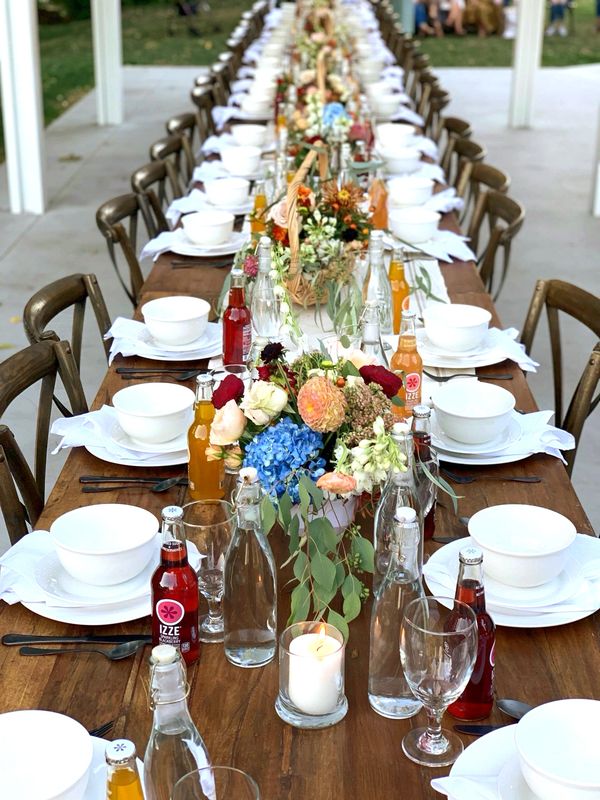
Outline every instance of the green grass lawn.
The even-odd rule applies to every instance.
[[[473,35],[463,37],[447,36],[440,39],[430,38],[421,39],[421,49],[430,56],[433,67],[491,66],[496,67],[506,67],[512,64],[513,42],[494,36],[483,39]],[[544,38],[542,60],[542,65],[548,67],[563,66],[596,62],[600,61],[600,34],[595,33],[595,0],[577,0],[574,16],[574,30],[565,38],[557,36]]]

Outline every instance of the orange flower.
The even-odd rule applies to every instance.
[[[345,494],[354,490],[356,486],[356,480],[351,476],[342,473],[334,472],[326,473],[319,478],[316,484],[318,488],[339,494]]]
[[[301,388],[297,397],[298,410],[302,419],[311,429],[321,433],[334,431],[341,425],[345,418],[346,402],[345,396],[339,388],[335,387],[329,379],[320,376],[316,376],[309,379]]]

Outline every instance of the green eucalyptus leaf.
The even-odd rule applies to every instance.
[[[306,475],[301,475],[299,479],[299,486],[305,489],[312,501],[315,510],[319,510],[321,508],[323,501],[323,491],[317,487],[313,480],[312,480]]]
[[[342,370],[341,370],[343,377],[356,376],[360,377],[360,372],[351,361],[345,361]]]
[[[299,549],[300,545],[299,528],[300,523],[300,519],[297,515],[292,517],[289,525],[288,531],[289,541],[289,551],[292,553]]]
[[[301,478],[298,486],[300,502],[300,508],[302,517],[306,519],[308,512],[310,504],[310,495],[307,489],[302,483],[302,479]]]
[[[349,638],[349,629],[347,621],[341,615],[334,611],[330,609],[327,619],[328,623],[337,628],[341,632],[344,637],[345,641],[347,642]]]
[[[356,536],[352,541],[352,554],[360,556],[361,570],[372,573],[374,570],[374,549],[372,543],[368,540],[361,536]]]
[[[315,517],[309,524],[309,532],[311,537],[314,541],[321,553],[325,554],[336,552],[338,541],[335,531],[331,522],[325,517]]]
[[[315,584],[313,592],[313,605],[315,613],[322,612],[327,608],[332,599],[335,595],[336,591],[335,587],[329,590],[327,590],[318,584]]]
[[[296,559],[294,563],[293,570],[294,574],[298,581],[302,582],[305,578],[305,573],[307,568],[309,564],[308,557],[303,550],[298,551]]]
[[[277,520],[277,511],[271,499],[268,495],[264,495],[261,502],[262,529],[264,534],[268,535]]]
[[[361,608],[361,602],[360,595],[353,592],[344,598],[343,609],[344,616],[347,622],[350,622],[360,614]]]
[[[345,333],[339,340],[342,347],[346,349],[350,347],[350,339]]]
[[[279,498],[278,509],[278,514],[280,523],[284,530],[288,531],[291,519],[291,515],[292,501],[288,493],[286,492]]]
[[[303,621],[307,619],[310,613],[310,593],[307,585],[304,583],[296,586],[292,592],[291,597],[291,610],[289,622]]]
[[[320,551],[316,550],[312,556],[310,562],[312,575],[315,581],[322,587],[327,590],[333,589],[336,576],[336,572],[334,564],[324,555]]]
[[[343,584],[346,576],[346,570],[343,562],[337,562],[335,565],[336,573],[335,584],[336,590],[340,588]]]
[[[362,588],[362,584],[353,574],[348,574],[343,583],[342,588],[342,594],[345,599],[352,594],[356,594],[360,596]]]

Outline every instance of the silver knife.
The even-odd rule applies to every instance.
[[[91,634],[79,636],[46,636],[23,634],[10,633],[2,637],[2,644],[10,646],[30,644],[53,643],[81,643],[114,644],[125,643],[133,641],[144,641],[150,643],[153,636],[146,634]]]
[[[454,730],[460,733],[472,736],[482,736],[494,731],[506,727],[506,725],[478,724],[453,725]]]

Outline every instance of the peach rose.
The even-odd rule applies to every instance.
[[[277,226],[287,229],[288,225],[287,210],[287,202],[285,198],[270,208],[268,216]]]
[[[364,366],[375,364],[374,358],[368,356],[359,349],[353,349],[343,352],[344,357],[354,365],[358,369]]]
[[[216,411],[211,427],[210,436],[210,443],[213,445],[219,445],[223,446],[231,444],[238,440],[242,434],[246,426],[246,417],[235,401],[230,399],[224,406]]]
[[[341,494],[346,494],[354,490],[356,486],[356,480],[351,476],[337,472],[330,472],[323,475],[318,479],[316,484],[318,488],[334,493]]]

